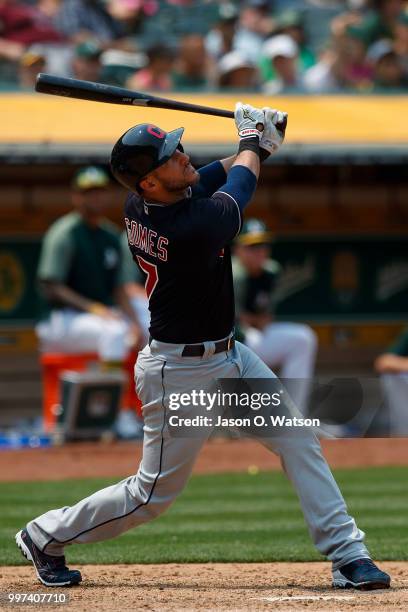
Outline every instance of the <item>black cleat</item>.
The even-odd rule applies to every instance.
[[[361,558],[344,565],[333,572],[333,587],[342,588],[354,588],[360,590],[372,590],[389,588],[391,580],[390,576],[378,568],[370,558]]]
[[[30,537],[26,528],[24,528],[16,534],[15,539],[18,547],[25,558],[33,563],[38,578],[43,585],[50,587],[55,587],[70,586],[78,584],[83,579],[79,570],[70,570],[65,566],[65,556],[52,556],[42,552],[34,543]]]

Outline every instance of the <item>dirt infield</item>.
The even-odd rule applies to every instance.
[[[393,589],[369,592],[335,590],[330,587],[330,563],[272,563],[264,564],[146,565],[86,566],[82,568],[84,585],[70,589],[47,589],[35,581],[33,570],[27,567],[0,568],[0,588],[2,592],[37,593],[64,593],[69,595],[70,601],[66,609],[88,612],[91,607],[93,612],[123,610],[175,611],[182,610],[206,611],[213,610],[245,611],[284,610],[342,611],[365,612],[404,611],[408,610],[408,563],[391,562],[380,564],[393,576]],[[36,606],[20,606],[20,609],[31,609]],[[44,609],[57,609],[48,604]],[[64,610],[64,606],[59,605],[58,610]]]
[[[6,482],[40,480],[60,480],[68,478],[113,477],[121,477],[135,473],[141,457],[141,444],[131,442],[123,443],[80,443],[42,449],[0,451],[0,481]],[[408,465],[408,439],[360,439],[326,440],[322,442],[324,454],[332,468],[353,467]],[[195,468],[195,473],[219,473],[231,471],[245,471],[251,466],[256,466],[261,470],[280,469],[279,459],[255,441],[246,439],[232,440],[221,438],[216,438],[206,444],[199,456]]]

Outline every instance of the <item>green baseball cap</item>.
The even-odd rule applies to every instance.
[[[78,44],[75,48],[75,55],[82,58],[89,59],[95,59],[99,58],[103,51],[102,47],[95,41],[91,40],[87,40]]]
[[[237,245],[250,246],[261,244],[271,244],[273,237],[273,235],[264,222],[255,218],[251,218],[246,220],[243,224],[241,232],[236,240]]]
[[[293,9],[287,9],[278,14],[278,16],[276,19],[276,29],[278,30],[285,29],[291,27],[301,27],[303,24],[303,20],[302,13]]]
[[[85,190],[99,188],[107,188],[110,182],[110,178],[107,172],[101,168],[94,166],[89,166],[81,169],[74,175],[72,182],[72,187],[77,190]]]

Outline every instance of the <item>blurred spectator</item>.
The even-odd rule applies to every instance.
[[[357,12],[350,12],[341,15],[332,20],[331,27],[332,40],[333,64],[331,67],[331,75],[333,79],[333,84],[326,91],[334,91],[337,89],[349,89],[353,91],[368,91],[372,83],[372,68],[366,58],[366,47],[365,38],[363,32],[359,27],[361,20],[361,15]]]
[[[209,63],[209,59],[206,52],[203,35],[197,34],[191,34],[182,37],[179,48],[172,76],[173,89],[177,91],[199,91],[207,88],[210,68]]]
[[[212,58],[218,60],[224,55],[232,50],[233,44],[239,12],[236,6],[229,2],[219,4],[218,13],[218,18],[212,29],[210,30],[205,39],[205,43],[207,52]]]
[[[28,5],[23,2],[19,2],[15,0],[0,0],[0,13],[1,37],[6,40],[20,43],[27,45],[36,42],[48,42],[61,41],[63,38],[53,25],[48,14],[44,12],[37,5]]]
[[[281,34],[273,37],[266,41],[262,48],[262,54],[271,62],[275,78],[263,84],[263,91],[267,94],[271,94],[296,92],[302,89],[302,84],[298,72],[297,64],[299,48],[296,42],[288,35]]]
[[[397,21],[394,30],[394,48],[399,57],[402,64],[404,71],[404,75],[406,79],[408,76],[408,8],[401,15]]]
[[[74,211],[57,220],[48,230],[44,237],[38,271],[38,279],[49,309],[46,318],[36,327],[42,350],[71,353],[84,352],[97,352],[101,360],[106,363],[123,362],[129,350],[128,342],[132,335],[136,342],[140,337],[140,327],[124,290],[121,278],[121,250],[118,230],[103,217],[108,201],[109,178],[105,171],[96,167],[88,167],[80,170],[73,179],[72,190],[72,200]]]
[[[141,69],[128,79],[127,86],[137,90],[169,91],[172,86],[172,81],[170,76],[174,60],[174,55],[171,49],[161,44],[153,45],[146,53],[147,57],[147,65]]]
[[[407,86],[408,83],[404,71],[403,65],[401,59],[395,51],[393,46],[392,41],[384,39],[376,42],[370,48],[367,55],[373,66],[373,90],[379,92],[390,91],[394,89],[400,89]]]
[[[137,42],[145,47],[161,42],[174,48],[176,47],[180,38],[192,32],[206,36],[214,24],[217,20],[219,13],[219,0],[175,0],[171,2],[168,0],[159,0],[159,11],[153,17],[144,19],[142,28],[137,37]]]
[[[122,26],[124,35],[136,34],[140,31],[146,18],[151,18],[156,15],[159,9],[159,4],[157,0],[106,0],[106,8],[107,10],[114,20]]]
[[[303,84],[307,93],[334,93],[339,91],[342,87],[342,83],[338,74],[338,57],[333,47],[329,46],[321,52],[318,62],[306,72],[303,78]]]
[[[317,62],[314,54],[308,47],[306,43],[305,31],[304,31],[302,15],[299,11],[291,10],[286,10],[277,17],[275,24],[275,35],[282,34],[289,36],[295,41],[298,46],[297,65],[298,74],[302,74]],[[262,57],[260,63],[261,75],[263,81],[269,81],[276,78],[276,74],[272,63],[269,58]]]
[[[74,50],[71,44],[67,43],[37,43],[30,46],[28,50],[37,55],[41,55],[45,58],[46,68],[46,72],[62,76],[72,77],[72,62]]]
[[[79,44],[75,47],[74,56],[72,62],[72,69],[74,77],[79,79],[96,82],[100,80],[101,72],[102,69],[101,62],[102,49],[96,41],[88,40]]]
[[[129,78],[146,65],[147,58],[145,54],[141,52],[131,52],[119,49],[107,49],[101,57],[102,69],[100,78],[102,82],[123,87],[127,82]]]
[[[218,64],[218,82],[217,84],[219,89],[256,91],[259,87],[259,80],[258,69],[251,60],[249,60],[238,51],[231,51],[222,57]]]
[[[274,23],[269,15],[270,5],[269,1],[259,0],[247,0],[241,9],[237,30],[234,37],[233,48],[241,52],[255,63],[259,61],[262,44],[267,36],[271,34],[274,28]]]
[[[338,93],[343,91],[356,92],[368,92],[372,89],[373,67],[367,59],[364,43],[355,32],[346,31],[335,37],[329,47],[323,51],[317,64],[306,72],[303,79],[303,83],[306,90],[313,93]]]
[[[403,13],[405,6],[405,0],[372,0],[372,10],[358,23],[349,26],[349,30],[363,40],[367,47],[377,40],[385,38],[392,38],[396,24]]]
[[[21,89],[33,91],[36,81],[37,73],[45,71],[46,59],[43,55],[28,51],[21,56],[19,64],[19,85]]]
[[[62,41],[64,37],[57,30],[54,26],[48,15],[43,12],[36,6],[28,6],[27,4],[13,0],[0,0],[0,56],[13,61],[18,61],[28,45],[38,42],[58,42]]]
[[[106,9],[104,2],[101,0],[61,0],[61,6],[55,17],[55,22],[57,29],[74,42],[79,42],[91,38],[96,38],[101,43],[107,43],[120,38],[124,33],[123,27],[112,16]]]
[[[338,41],[338,50],[340,46],[342,48],[338,51],[343,63],[343,86],[352,90],[367,91],[370,86],[372,78],[372,70],[366,56],[366,49],[364,43],[359,36],[354,36],[349,32],[344,38]]]
[[[253,68],[249,63],[258,66],[266,94],[306,92],[319,93],[389,91],[406,86],[408,74],[408,5],[404,0],[270,0],[27,0],[0,0],[0,88],[18,87],[20,78],[32,82],[28,74],[30,66],[20,66],[20,59],[26,51],[44,57],[47,71],[64,76],[89,74],[88,80],[99,80],[121,86],[127,83],[133,88],[162,91],[171,89],[199,91],[213,86],[236,89],[253,88]],[[91,40],[97,42],[103,52],[100,57],[77,54],[75,45]],[[393,42],[393,52],[377,57],[378,51],[371,51],[374,42],[386,40]],[[297,45],[290,50],[280,37],[288,37]],[[176,58],[164,49],[177,47],[179,51]],[[245,60],[238,60],[228,54],[237,50]],[[238,61],[244,61],[245,65],[229,68]],[[279,55],[274,47],[280,45]],[[317,64],[315,54],[319,51]]]
[[[302,14],[300,11],[291,10],[287,10],[280,14],[276,21],[276,34],[285,34],[292,37],[298,46],[300,67],[302,71],[314,65],[316,60],[314,53],[307,47],[306,36],[304,28]]]
[[[352,90],[368,91],[372,80],[372,70],[366,56],[366,50],[364,42],[359,36],[348,32],[343,37],[339,37],[337,41],[337,52],[339,60],[339,67],[341,64],[341,78],[343,87]]]

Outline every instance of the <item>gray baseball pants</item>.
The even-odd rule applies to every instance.
[[[139,354],[136,366],[137,390],[143,404],[144,428],[143,457],[137,473],[80,501],[71,507],[65,507],[49,511],[28,523],[29,534],[39,548],[51,555],[61,555],[65,546],[69,544],[95,542],[115,537],[128,530],[153,519],[166,510],[185,486],[191,473],[196,457],[210,433],[210,428],[198,429],[194,436],[185,437],[173,436],[167,424],[169,394],[188,391],[188,387],[207,388],[210,381],[226,378],[276,378],[267,366],[246,346],[236,342],[234,350],[214,354],[214,342],[205,343],[206,351],[202,357],[181,357],[183,346],[154,341]],[[299,438],[288,436],[259,437],[259,441],[279,456],[284,470],[296,490],[312,540],[318,550],[332,561],[334,569],[358,558],[370,556],[363,542],[365,533],[358,529],[353,518],[348,513],[344,500],[325,460],[322,455],[319,442],[312,431],[308,431]],[[183,416],[189,416],[189,406],[182,408]]]

